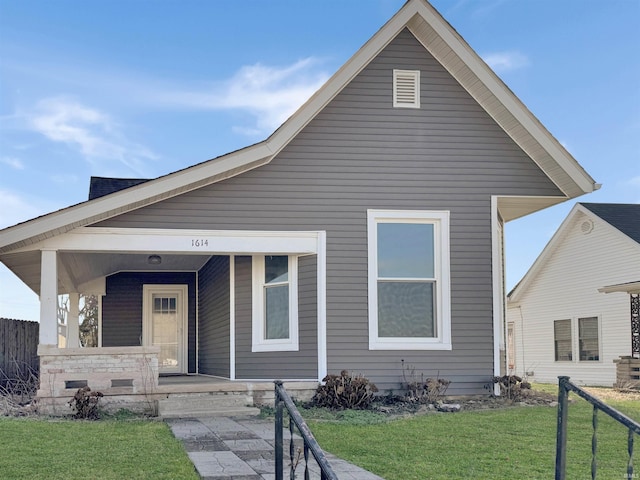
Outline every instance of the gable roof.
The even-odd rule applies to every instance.
[[[592,218],[598,217],[615,229],[640,245],[640,204],[587,203],[576,203],[572,209],[541,253],[521,280],[508,294],[509,303],[516,303],[547,263],[554,252],[567,235],[573,218],[580,213]]]
[[[640,244],[640,204],[623,204],[601,203],[580,203],[585,207],[605,221],[635,241]]]
[[[122,178],[100,177],[92,176],[90,180],[90,186],[88,199],[91,200],[143,183],[148,181],[148,179],[134,179]]]
[[[0,253],[31,244],[50,236],[95,223],[162,200],[223,180],[269,163],[345,86],[406,27],[418,40],[473,97],[566,196],[542,201],[524,202],[522,198],[514,200],[506,220],[527,214],[553,204],[593,191],[598,188],[594,181],[568,152],[545,128],[439,13],[425,0],[408,0],[406,4],[297,111],[267,139],[257,144],[144,183],[85,202],[0,230]]]

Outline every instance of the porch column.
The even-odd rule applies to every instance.
[[[640,359],[640,292],[636,293],[630,293],[630,310],[631,332],[631,353],[633,358]]]
[[[57,347],[58,342],[57,299],[57,250],[41,250],[41,272],[40,295],[40,312],[39,345],[50,345]]]
[[[79,300],[80,296],[79,293],[73,292],[69,294],[69,310],[67,320],[67,335],[66,344],[67,348],[79,348]]]

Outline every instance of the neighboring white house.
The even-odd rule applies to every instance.
[[[580,384],[612,386],[616,381],[615,358],[632,355],[630,294],[623,290],[606,293],[604,287],[638,282],[640,278],[640,204],[613,204],[577,203],[522,280],[509,294],[507,304],[508,366],[511,372],[537,382],[555,383],[560,375],[570,376],[573,381]],[[637,301],[637,294],[632,294],[633,298]]]

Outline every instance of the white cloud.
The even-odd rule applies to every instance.
[[[214,86],[189,90],[156,92],[156,101],[173,107],[213,110],[239,110],[247,112],[257,120],[255,126],[233,126],[234,132],[252,135],[269,133],[278,127],[321,87],[328,78],[328,74],[314,70],[318,60],[307,58],[285,67],[274,67],[258,64],[243,67],[228,80]]]
[[[637,187],[640,188],[640,176],[635,176],[628,180],[628,184],[631,186]]]
[[[499,73],[502,72],[506,72],[515,70],[529,66],[530,63],[527,57],[521,53],[513,51],[508,51],[506,52],[496,52],[485,55],[482,56],[483,60],[495,71]]]
[[[51,175],[51,180],[56,183],[61,184],[65,184],[67,185],[76,183],[79,180],[77,175],[73,174],[56,174],[52,176]]]
[[[2,207],[0,210],[0,228],[11,226],[46,213],[46,209],[35,206],[34,202],[30,201],[25,198],[7,190],[0,189],[0,204]]]
[[[225,79],[214,79],[209,82],[186,82],[182,79],[160,78],[139,72],[122,71],[116,68],[84,70],[70,65],[53,65],[40,74],[55,83],[62,82],[67,91],[80,92],[87,96],[99,91],[101,100],[124,110],[142,106],[145,110],[222,110],[246,113],[252,119],[242,123],[235,119],[234,132],[252,136],[270,133],[279,126],[322,86],[330,75],[321,68],[321,59],[310,57],[282,66],[272,66],[259,63],[244,66]],[[126,156],[121,150],[133,151],[139,159],[148,157],[142,152],[134,152],[138,146],[122,140],[121,130],[110,116],[105,113],[66,97],[54,97],[43,100],[38,106],[32,126],[52,140],[66,144],[83,153],[89,159]]]
[[[24,165],[20,159],[13,157],[3,157],[1,158],[0,159],[0,163],[6,164],[7,165],[17,170],[21,170],[24,169]]]
[[[30,127],[54,142],[62,143],[77,151],[88,161],[93,164],[111,162],[117,162],[138,174],[143,174],[145,162],[157,158],[149,149],[128,139],[121,133],[120,128],[108,115],[96,109],[85,106],[72,99],[64,97],[54,97],[42,100],[38,103],[35,110],[28,115]]]

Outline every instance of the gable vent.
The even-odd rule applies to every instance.
[[[420,70],[397,70],[393,69],[393,107],[420,108]]]
[[[581,225],[581,230],[584,235],[591,233],[594,227],[594,223],[590,220],[585,220]]]

